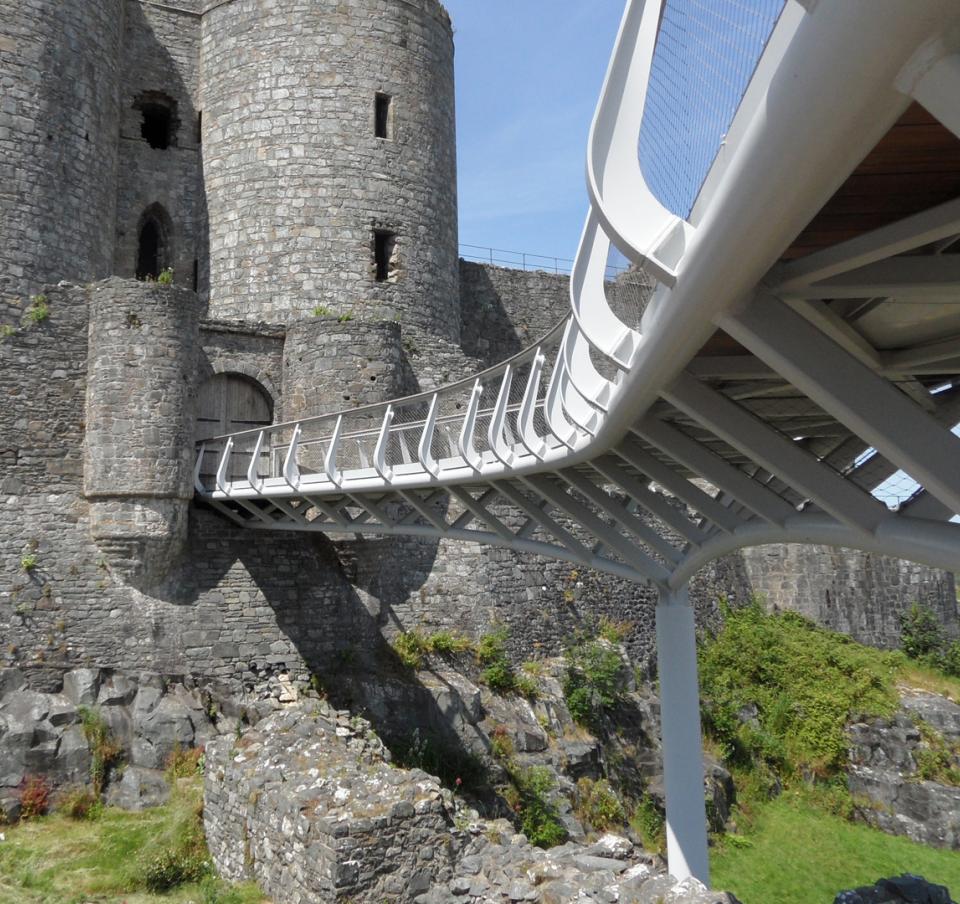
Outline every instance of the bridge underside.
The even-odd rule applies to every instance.
[[[245,528],[351,535],[394,534],[496,545],[565,560],[660,587],[658,614],[670,869],[707,879],[693,618],[684,590],[691,576],[714,558],[751,544],[802,542],[855,547],[958,571],[960,559],[960,306],[960,66],[950,54],[904,84],[915,54],[959,15],[941,0],[890,7],[889,23],[865,2],[785,7],[752,83],[688,220],[664,210],[643,184],[632,201],[628,156],[636,167],[637,83],[643,98],[660,20],[660,3],[629,5],[591,137],[589,168],[592,208],[572,281],[572,317],[538,346],[470,380],[420,396],[223,438],[201,450],[196,463],[198,496]],[[611,241],[661,284],[629,317],[611,311],[601,286]],[[614,154],[623,122],[629,154]]]

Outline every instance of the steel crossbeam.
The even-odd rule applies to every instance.
[[[670,872],[708,880],[692,614],[684,587],[694,572],[719,556],[758,543],[806,542],[848,546],[960,569],[960,526],[948,520],[960,510],[960,440],[950,432],[960,420],[960,326],[935,336],[927,324],[960,304],[960,257],[947,253],[960,232],[960,200],[953,200],[782,264],[783,252],[915,98],[951,130],[960,124],[959,64],[940,38],[960,26],[956,0],[914,0],[877,18],[868,0],[796,5],[789,0],[688,219],[660,202],[636,159],[664,0],[628,0],[588,142],[587,167],[590,209],[571,276],[571,314],[539,342],[495,367],[435,391],[206,441],[198,451],[194,478],[198,497],[249,530],[320,531],[334,535],[393,535],[484,544],[567,561],[658,587],[657,632],[662,691]],[[638,325],[623,324],[606,300],[607,257],[614,246],[659,283]],[[900,468],[917,483],[911,499],[892,512],[869,492]],[[894,299],[906,344],[882,344],[870,324]],[[717,351],[708,344],[718,326],[737,347]],[[212,453],[218,457],[214,475],[202,473]]]

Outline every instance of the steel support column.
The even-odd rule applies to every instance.
[[[709,886],[709,870],[696,651],[694,612],[685,586],[674,590],[662,590],[656,613],[656,625],[661,706],[661,730],[666,802],[666,824],[668,867],[670,874],[679,879],[693,876]]]

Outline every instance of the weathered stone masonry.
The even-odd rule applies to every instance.
[[[255,383],[276,420],[377,401],[464,377],[536,341],[568,310],[568,280],[562,276],[457,262],[452,42],[449,19],[436,0],[260,0],[91,0],[81,3],[0,0],[0,320],[17,331],[0,342],[0,658],[41,668],[86,664],[208,675],[257,687],[276,675],[330,671],[341,656],[374,648],[379,637],[421,625],[476,634],[505,623],[517,656],[553,653],[587,619],[601,615],[635,624],[629,647],[640,663],[652,656],[652,589],[502,550],[396,538],[331,543],[325,537],[245,531],[190,503],[195,407],[209,377],[230,373]],[[857,554],[818,555],[769,548],[722,560],[696,578],[702,620],[713,618],[721,591],[738,597],[763,588],[774,605],[798,607],[873,643],[896,640],[898,612],[917,598],[932,604],[948,627],[957,624],[952,577]],[[23,322],[24,301],[50,282],[133,275],[142,262],[142,230],[152,216],[155,264],[174,267],[175,288],[113,280],[89,287],[47,285],[49,319]],[[643,281],[634,274],[617,286],[625,317],[642,309]],[[385,274],[376,273],[376,230],[394,234]],[[165,148],[147,126],[150,106],[167,126]],[[377,123],[376,95],[390,100],[384,121]]]

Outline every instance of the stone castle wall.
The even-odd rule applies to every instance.
[[[510,628],[512,650],[519,657],[555,654],[578,629],[601,616],[634,624],[627,644],[639,664],[652,661],[654,590],[554,561],[465,544],[392,538],[331,542],[321,535],[243,531],[212,511],[191,505],[184,554],[169,563],[163,577],[133,586],[91,535],[92,508],[83,488],[84,403],[88,381],[88,298],[94,290],[64,287],[48,289],[51,318],[0,343],[6,405],[0,408],[0,598],[0,659],[9,664],[58,663],[205,675],[258,686],[280,672],[303,678],[312,672],[331,672],[340,660],[375,650],[379,637],[418,627],[482,634],[499,623]],[[713,621],[720,593],[743,599],[756,588],[768,594],[772,605],[799,609],[831,625],[829,604],[845,613],[834,625],[870,642],[895,644],[899,613],[917,598],[928,602],[948,627],[957,623],[952,576],[850,552],[807,553],[787,567],[780,559],[790,548],[770,547],[724,558],[696,576],[693,594],[703,625]],[[378,326],[317,320],[298,327],[318,369],[310,377],[331,408],[345,390],[341,363],[356,368],[368,401],[394,393],[412,375],[423,385],[461,376],[480,362],[439,342],[435,356],[428,337],[391,322]],[[213,373],[240,372],[259,380],[271,392],[277,418],[284,409],[296,370],[284,374],[283,358],[298,350],[296,340],[284,351],[286,329],[276,326],[204,321],[199,329],[195,383]],[[118,335],[125,335],[128,312],[149,325],[155,292],[186,300],[192,293],[132,283],[118,283],[130,297],[116,312]],[[339,344],[309,341],[326,332],[356,344],[356,362],[331,353]],[[362,368],[378,361],[388,347],[400,365],[363,379]],[[498,302],[509,317],[527,302],[501,294]],[[556,291],[556,277],[543,277],[542,293]],[[21,565],[25,555],[36,556],[36,568]],[[379,336],[387,342],[379,352],[370,343]]]
[[[200,16],[195,9],[126,0],[120,94],[119,167],[117,185],[116,242],[113,273],[129,279],[136,275],[138,243],[145,215],[160,214],[165,226],[163,264],[173,269],[177,284],[193,289],[201,281],[206,288],[205,194],[203,189],[199,119],[199,70]],[[172,104],[174,127],[169,148],[152,148],[142,134],[143,114],[139,104],[153,100]]]
[[[796,544],[782,544],[745,549],[742,556],[751,588],[763,596],[768,609],[796,611],[833,630],[847,634],[860,642],[882,648],[893,648],[899,645],[902,615],[916,602],[933,609],[949,636],[956,637],[960,630],[957,611],[956,582],[952,574],[914,563],[850,549]]]
[[[368,0],[346,4],[323,0],[235,0],[211,7],[203,17],[202,80],[204,164],[210,216],[211,312],[216,317],[266,318],[283,322],[309,314],[318,304],[360,320],[388,320],[399,315],[407,323],[454,341],[458,338],[457,233],[452,33],[449,18],[436,0],[396,3]],[[374,264],[374,230],[389,231],[397,236],[390,277],[377,282]],[[391,96],[390,138],[375,137],[375,96],[378,92]]]
[[[81,3],[58,0],[1,0],[0,11],[0,83],[3,87],[0,103],[0,299],[28,298],[43,284],[66,279],[99,279],[111,273],[118,152],[117,147],[119,56],[125,0],[85,0]]]

